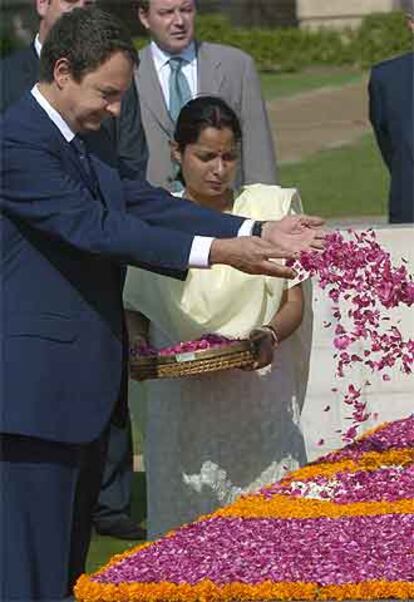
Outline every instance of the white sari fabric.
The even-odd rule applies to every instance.
[[[293,469],[306,462],[304,441],[299,422],[307,382],[312,321],[310,285],[306,282],[305,291],[306,307],[304,321],[297,331],[279,346],[271,366],[256,372],[235,370],[185,378],[151,381],[146,384],[145,460],[148,494],[148,531],[151,538],[159,536],[171,529],[233,501],[240,493],[255,490],[282,477],[285,472]],[[283,292],[291,283],[283,279],[247,275],[226,266],[215,266],[209,270],[191,269],[185,283],[129,267],[124,294],[125,309],[140,311],[150,319],[150,341],[158,347],[196,338],[206,333],[217,333],[231,337],[245,337],[253,328],[268,322],[278,310]],[[233,213],[257,220],[279,219],[286,215],[301,212],[301,201],[295,189],[283,189],[277,186],[252,185],[244,188],[234,202]]]

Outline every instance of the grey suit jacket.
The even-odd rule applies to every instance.
[[[276,162],[273,142],[265,106],[255,65],[251,57],[238,49],[229,46],[200,42],[197,47],[198,95],[207,94],[220,96],[234,109],[240,120],[243,134],[241,164],[236,184],[263,183],[272,184],[276,183]],[[135,77],[149,152],[147,178],[152,184],[169,188],[174,177],[170,153],[169,141],[173,138],[174,124],[168,112],[153,60],[149,44],[140,51],[140,64]]]
[[[88,134],[89,146],[104,160],[109,163],[113,160],[115,152],[118,168],[124,177],[137,178],[145,178],[148,157],[148,153],[144,131],[141,121],[140,107],[137,98],[136,88],[132,85],[127,92],[122,102],[122,107],[120,117],[116,119],[112,118],[106,119],[100,131]],[[0,92],[0,113],[4,112],[11,105],[21,98],[26,91],[31,89],[38,79],[38,73],[39,59],[33,44],[24,49],[8,56],[0,62],[1,87]]]

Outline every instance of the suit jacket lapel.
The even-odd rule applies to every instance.
[[[196,42],[198,77],[198,92],[203,95],[208,94],[218,95],[220,91],[224,76],[221,66],[221,60],[219,55],[215,56],[211,52],[211,48],[208,43],[200,42]]]
[[[160,125],[170,136],[173,131],[174,124],[168,112],[162,91],[154,65],[151,53],[150,47],[146,46],[140,53],[140,64],[138,69],[135,74],[135,80],[137,85],[139,97],[146,107],[153,115],[156,120]]]

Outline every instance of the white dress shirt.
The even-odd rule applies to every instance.
[[[31,90],[32,95],[58,129],[68,143],[74,139],[75,133],[65,121],[58,111],[53,107],[40,91],[37,83]],[[189,257],[189,268],[206,268],[210,267],[209,258],[211,246],[214,239],[213,237],[194,236]],[[238,236],[250,236],[254,222],[249,220],[245,220],[239,230]]]
[[[41,53],[42,45],[39,38],[39,33],[37,33],[35,38],[34,43],[35,50],[39,58]]]
[[[184,61],[181,71],[186,78],[191,92],[191,97],[195,98],[198,92],[197,58],[196,54],[195,43],[193,42],[184,50],[180,54],[173,55],[164,51],[152,40],[150,47],[155,68],[165,101],[166,106],[169,107],[169,81],[171,70],[169,60],[173,57],[181,57]]]

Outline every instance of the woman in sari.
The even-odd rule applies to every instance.
[[[144,454],[147,478],[148,532],[150,538],[161,536],[167,531],[231,502],[241,493],[253,491],[282,477],[284,473],[306,463],[304,440],[299,422],[307,382],[311,321],[310,304],[305,303],[306,286],[288,280],[247,275],[221,265],[208,270],[190,269],[186,281],[180,282],[135,268],[129,268],[124,293],[127,322],[131,344],[149,343],[158,348],[197,338],[206,333],[215,333],[229,337],[253,338],[259,350],[255,371],[232,370],[184,378],[147,381],[146,386],[146,421]],[[286,215],[301,212],[301,202],[297,190],[258,184],[246,186],[237,192],[233,188],[238,162],[241,132],[237,116],[220,98],[200,97],[189,102],[182,110],[177,122],[172,151],[185,189],[181,195],[193,202],[224,212],[232,212],[256,220],[280,219]]]

